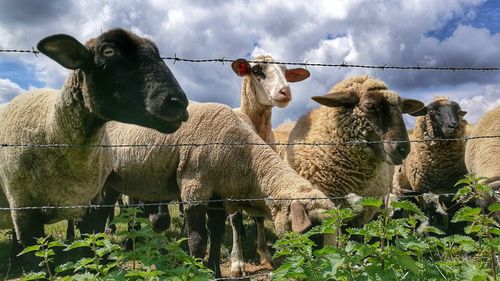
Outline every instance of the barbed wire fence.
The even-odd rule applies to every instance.
[[[492,66],[479,67],[461,66],[431,66],[411,65],[407,66],[397,65],[374,65],[342,63],[312,63],[307,60],[304,62],[294,62],[272,61],[261,61],[247,60],[252,63],[259,63],[272,64],[285,65],[309,67],[324,67],[347,68],[362,68],[367,69],[390,70],[390,69],[397,70],[423,70],[446,71],[454,72],[461,71],[474,71],[487,72],[500,71],[500,67]],[[175,53],[174,56],[160,57],[164,60],[174,61],[174,63],[179,62],[202,63],[231,63],[235,61],[235,59],[227,59],[224,57],[220,58],[200,59],[194,59],[178,57]],[[39,52],[33,46],[32,49],[0,49],[0,53],[29,53],[38,56]]]
[[[152,144],[52,144],[30,143],[0,143],[0,148],[22,148],[28,147],[51,148],[113,148],[164,147],[198,147],[219,146],[223,147],[246,146],[266,146],[270,145],[283,146],[322,146],[345,145],[362,145],[392,143],[415,143],[460,141],[465,142],[473,140],[500,138],[500,134],[470,137],[413,140],[399,141],[367,141],[363,140],[347,141],[330,141],[310,143],[305,142],[285,143],[243,142],[226,142],[192,143]],[[264,201],[268,202],[302,200],[344,200],[350,197],[346,196],[281,198],[231,198],[189,201],[179,201],[146,203],[118,204],[94,204],[65,206],[25,206],[13,208],[7,207],[0,207],[0,211],[25,210],[39,210],[46,211],[54,209],[89,209],[127,207],[161,206],[176,205],[192,205],[216,203],[231,203]],[[307,61],[303,62],[261,61],[247,60],[251,63],[260,63],[309,67],[357,68],[381,70],[445,71],[454,72],[472,71],[483,72],[493,72],[500,71],[500,67],[494,66],[475,67],[465,66],[432,66],[410,65],[377,65],[341,63],[314,63]],[[235,62],[234,59],[219,58],[203,59],[194,59],[178,57],[175,53],[174,56],[160,57],[164,60],[171,61],[175,64],[179,62],[196,63],[218,63],[222,64]],[[214,280],[252,280],[252,278],[268,278],[272,276],[272,272],[263,272],[240,277],[226,277],[218,278]],[[40,52],[33,47],[29,49],[0,49],[0,53],[16,53],[33,54],[36,58]],[[417,194],[401,195],[397,197],[403,199],[419,197],[423,194]],[[440,197],[450,197],[456,195],[453,193],[434,194]]]

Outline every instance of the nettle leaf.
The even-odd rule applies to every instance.
[[[64,251],[68,251],[74,249],[84,247],[90,247],[91,244],[89,240],[87,239],[83,240],[78,240],[74,241],[64,249]]]
[[[47,278],[46,277],[46,273],[44,272],[31,272],[26,275],[24,275],[21,279],[21,281],[38,280]]]
[[[418,264],[416,260],[414,260],[411,256],[400,250],[396,249],[394,249],[394,255],[395,259],[392,261],[395,263],[406,269],[410,270],[413,274],[418,274],[419,270]]]
[[[476,220],[476,216],[478,216],[481,212],[481,208],[462,207],[459,211],[456,212],[451,221],[452,222],[471,222]]]
[[[489,211],[493,213],[494,212],[500,211],[500,202],[494,202],[496,203],[492,203],[488,208]]]
[[[60,240],[54,240],[56,241],[52,241],[48,243],[48,247],[50,248],[55,247],[62,247],[67,246]]]
[[[461,198],[472,193],[472,188],[470,186],[466,186],[466,187],[461,188],[457,191],[453,197],[452,201],[456,201]]]
[[[391,206],[396,209],[400,209],[412,212],[422,216],[424,216],[424,214],[417,205],[412,202],[405,200],[401,200],[403,201],[396,201],[391,203]]]
[[[31,252],[35,251],[39,251],[41,248],[41,246],[39,245],[32,245],[34,246],[29,246],[23,249],[17,256],[18,256]]]
[[[361,198],[357,203],[358,205],[365,206],[370,206],[374,207],[379,208],[383,205],[383,200],[379,198],[363,197],[365,198]]]
[[[496,227],[489,227],[489,230],[491,234],[498,236],[500,236],[500,229]]]
[[[424,230],[427,233],[433,233],[439,235],[443,235],[446,233],[444,232],[438,228],[433,226],[426,226]]]

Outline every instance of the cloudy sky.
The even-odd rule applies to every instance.
[[[118,1],[88,0],[69,1],[61,0],[44,1],[34,0],[0,0],[0,49],[31,49],[43,37],[57,33],[68,33],[83,42],[111,28],[122,27],[153,39],[159,47],[162,56],[174,56],[197,59],[204,58],[251,59],[254,55],[269,54],[283,61],[339,64],[343,62],[353,64],[443,66],[500,67],[500,2],[495,0],[339,0],[310,1],[294,0],[244,1],[214,0],[122,0]],[[487,110],[500,104],[500,72],[458,72],[348,69],[309,67],[312,78],[292,85],[293,101],[286,109],[274,109],[273,122],[275,126],[287,120],[294,120],[307,111],[317,106],[309,97],[322,94],[333,85],[346,77],[357,74],[369,74],[385,81],[389,86],[405,97],[417,98],[427,103],[435,96],[448,96],[459,103],[468,112],[467,119],[473,123]],[[234,107],[239,107],[241,79],[232,72],[229,64],[211,63],[201,64],[166,61],[191,100],[221,102]],[[42,55],[0,53],[0,103],[6,102],[27,89],[42,87],[60,88],[68,71]]]

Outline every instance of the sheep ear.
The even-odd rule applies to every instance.
[[[467,113],[468,112],[460,110],[458,113],[458,114],[460,117],[464,117]]]
[[[247,75],[250,73],[251,67],[248,61],[244,59],[236,59],[231,65],[231,66],[233,70],[238,76],[242,77]]]
[[[308,229],[312,224],[310,219],[306,211],[304,206],[301,202],[297,201],[293,201],[290,206],[290,212],[292,229],[294,232],[301,233]]]
[[[337,92],[329,93],[325,95],[321,96],[313,96],[312,99],[317,102],[323,105],[330,107],[355,106],[359,101],[359,97],[354,93],[350,91],[343,91],[341,92]]]
[[[297,82],[302,81],[306,79],[310,76],[310,72],[306,69],[302,68],[293,68],[295,69],[290,69],[286,70],[285,75],[286,80],[289,82]]]
[[[92,61],[90,51],[76,39],[68,35],[63,34],[59,34],[43,38],[37,45],[38,50],[63,66],[63,67],[74,70],[83,68],[89,65]]]
[[[402,102],[402,113],[407,113],[413,116],[422,116],[427,114],[427,109],[425,105],[421,102],[417,100],[411,99],[403,99]]]

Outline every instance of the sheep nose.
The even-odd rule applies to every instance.
[[[164,119],[170,121],[183,121],[181,122],[187,121],[189,115],[186,109],[188,104],[188,101],[175,97],[170,97],[167,102],[165,106],[166,111],[164,113],[165,116]]]
[[[458,129],[458,124],[455,122],[449,122],[451,123],[447,124],[447,128],[450,129],[454,130]]]
[[[289,86],[283,86],[279,91],[279,100],[282,101],[290,101],[291,99],[291,91]]]

